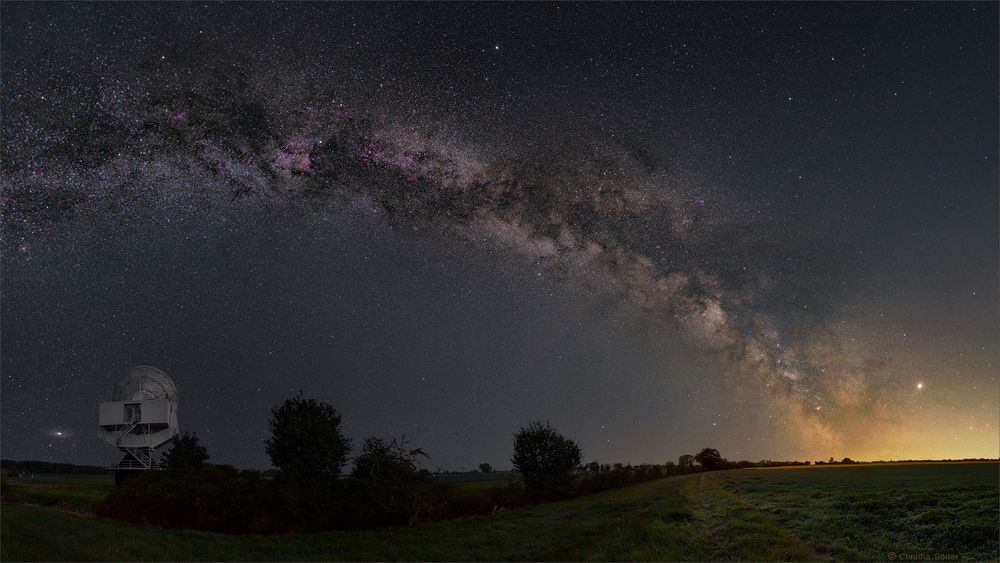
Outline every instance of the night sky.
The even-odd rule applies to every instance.
[[[998,456],[998,430],[998,3],[732,4],[3,4],[0,28],[2,87],[2,444],[2,457],[101,464],[117,461],[118,453],[97,438],[97,405],[128,367],[147,363],[165,370],[179,386],[181,427],[198,434],[215,462],[264,469],[268,409],[300,391],[336,406],[350,438],[405,436],[430,454],[425,468],[509,467],[513,431],[532,419],[547,421],[581,443],[587,461],[663,462],[710,445],[730,459],[888,459]]]

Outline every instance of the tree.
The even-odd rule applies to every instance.
[[[331,479],[339,475],[351,449],[350,441],[342,434],[340,427],[341,417],[331,405],[312,399],[305,399],[300,395],[286,400],[282,405],[272,408],[269,424],[271,435],[265,442],[266,452],[274,465],[280,469],[283,476],[293,480],[308,481]]]
[[[725,461],[717,450],[712,448],[706,448],[694,456],[694,459],[707,470],[713,470],[719,468]]]
[[[172,470],[196,468],[201,467],[209,458],[206,448],[200,444],[197,435],[193,433],[186,432],[176,439],[172,448],[164,454],[163,463],[168,469]]]
[[[692,468],[694,460],[694,456],[688,454],[684,454],[679,457],[678,462],[678,467],[681,472],[688,471]]]
[[[478,467],[480,472],[484,474],[489,474],[494,472],[494,469],[491,464],[487,463],[481,463]]]
[[[553,498],[569,495],[572,487],[574,472],[581,462],[582,454],[578,444],[574,441],[560,434],[547,423],[532,422],[515,433],[513,467],[522,474],[528,494],[542,498]]]
[[[416,465],[417,457],[426,455],[420,448],[408,449],[405,438],[388,442],[380,438],[367,438],[364,443],[361,454],[355,459],[355,464],[351,476],[363,483],[368,495],[376,506],[386,514],[398,516],[412,523],[430,509],[430,499],[420,495],[419,481]]]

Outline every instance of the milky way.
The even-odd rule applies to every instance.
[[[126,279],[148,250],[163,251],[171,263],[214,272],[218,258],[176,258],[180,247],[218,244],[227,255],[251,254],[242,236],[265,246],[320,244],[306,257],[337,264],[332,247],[360,244],[336,233],[374,229],[390,240],[410,239],[436,253],[461,252],[542,276],[581,304],[599,300],[650,331],[636,346],[642,356],[680,348],[684,366],[656,369],[658,377],[685,390],[675,409],[703,390],[735,420],[754,420],[742,456],[925,455],[918,440],[902,440],[927,397],[916,396],[910,344],[895,335],[921,305],[878,294],[906,290],[908,275],[892,280],[883,258],[908,251],[910,232],[945,231],[937,247],[971,244],[996,224],[996,193],[983,190],[996,175],[996,121],[981,142],[957,143],[938,152],[941,160],[976,168],[966,180],[950,168],[914,187],[929,204],[901,204],[905,173],[885,172],[920,160],[920,146],[897,149],[885,163],[876,155],[879,140],[866,140],[863,150],[846,147],[885,133],[876,122],[854,132],[836,119],[865,120],[902,91],[914,108],[931,107],[937,98],[913,99],[948,78],[902,62],[895,74],[884,69],[900,56],[859,8],[848,19],[863,48],[845,54],[822,27],[790,39],[792,14],[753,9],[624,7],[625,22],[585,39],[588,22],[608,15],[609,7],[548,6],[471,9],[286,5],[280,8],[18,7],[4,25],[8,62],[3,90],[4,333],[4,455],[47,455],[21,429],[78,424],[67,436],[86,434],[85,415],[41,421],[31,378],[62,386],[60,376],[31,356],[32,343],[46,340],[46,322],[30,322],[33,298],[85,315],[88,306],[51,290],[58,271],[93,260],[94,247],[121,246],[122,272],[96,261],[80,275]],[[948,451],[976,455],[996,432],[995,315],[978,315],[971,341],[993,343],[949,361],[943,344],[929,347],[939,385],[973,386],[933,403],[958,429],[970,416],[977,433]],[[997,252],[994,239],[967,266],[959,291],[980,293],[983,302],[954,304],[965,311],[997,305],[995,278],[977,277]],[[762,53],[743,58],[721,36],[748,23],[777,27]],[[948,213],[936,219],[938,181],[964,185],[950,203],[956,210],[988,207],[969,230],[957,232]],[[612,367],[603,372],[619,395],[607,401],[625,412],[638,385]],[[826,92],[815,75],[849,76],[870,67],[880,76]],[[556,377],[567,394],[606,391],[594,373],[573,384],[572,369]],[[261,380],[246,373],[217,375],[210,389],[260,388]],[[242,295],[238,284],[199,274],[193,291]],[[984,32],[968,42],[996,74],[995,38]],[[72,373],[74,384],[101,387],[126,365],[107,365],[105,373]],[[678,455],[691,439],[720,440],[700,430],[674,444],[665,434],[656,455]],[[80,333],[55,347],[77,360],[89,337]],[[903,36],[906,43],[935,18],[926,5]],[[769,80],[741,68],[769,64],[790,57]],[[954,7],[941,27],[958,33],[969,15]],[[260,267],[297,276],[298,267],[266,258]],[[509,427],[485,438],[501,443],[481,455],[501,456]],[[603,451],[644,460],[649,454],[631,446]],[[259,454],[224,451],[232,461],[259,464]],[[474,464],[459,452],[440,446],[446,462]],[[786,122],[757,123],[756,108],[770,116],[789,114]],[[155,317],[160,306],[146,301],[132,314]],[[253,225],[277,224],[281,235],[255,234]],[[934,341],[936,330],[921,322],[912,332]],[[633,420],[618,431],[625,434],[656,423]],[[235,420],[258,416],[243,401]],[[517,25],[540,15],[553,18],[550,24]],[[645,9],[655,11],[657,25],[641,23]],[[906,105],[894,119],[913,127]],[[996,118],[996,96],[980,114]],[[284,354],[311,355],[301,342]],[[351,323],[331,316],[323,322],[342,328]],[[268,13],[282,25],[252,22]],[[736,109],[729,133],[719,122]],[[406,415],[418,419],[428,406],[422,403]],[[545,71],[557,53],[566,65]],[[444,390],[440,402],[466,400]],[[202,432],[222,432],[201,417]],[[326,397],[343,409],[350,397]],[[714,10],[723,22],[705,27]],[[585,335],[568,352],[590,345]],[[940,290],[929,277],[918,287]],[[360,412],[373,400],[357,398]],[[870,317],[872,302],[885,309]]]

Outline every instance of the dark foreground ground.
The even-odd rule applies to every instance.
[[[285,536],[234,536],[133,526],[71,512],[85,512],[105,495],[110,486],[100,481],[86,482],[13,483],[12,488],[29,505],[4,503],[0,515],[0,558],[4,561],[33,560],[530,560],[768,560],[997,561],[1000,494],[1000,466],[993,462],[898,464],[738,470],[674,477],[564,502],[526,508],[491,516],[392,529]]]

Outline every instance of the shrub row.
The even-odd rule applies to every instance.
[[[363,481],[351,478],[311,483],[262,478],[254,472],[239,472],[230,467],[208,465],[199,468],[148,472],[115,488],[97,510],[99,515],[134,523],[154,525],[169,528],[187,528],[227,533],[258,533],[262,534],[315,532],[338,529],[360,529],[404,525],[415,522],[488,514],[523,504],[524,496],[520,488],[515,486],[496,487],[478,495],[461,495],[453,484],[419,482],[403,497],[389,503]]]
[[[265,534],[314,532],[341,529],[360,529],[406,525],[411,523],[490,514],[546,500],[527,493],[519,482],[498,485],[475,494],[461,493],[454,484],[430,481],[418,481],[388,498],[384,488],[374,488],[364,480],[351,477],[323,482],[307,483],[285,479],[267,479],[252,471],[240,472],[228,466],[205,465],[177,470],[148,472],[115,488],[97,510],[99,515],[135,523],[174,528],[186,528],[228,533],[254,533]],[[676,466],[670,463],[663,465],[596,465],[579,472],[565,498],[589,494],[662,478],[679,472]]]
[[[577,489],[578,494],[589,494],[658,479],[674,474],[676,469],[672,464],[664,465],[653,464],[629,465],[615,464],[610,466],[604,465],[582,472],[578,478]]]

